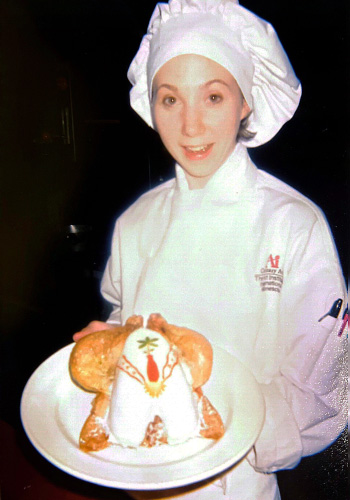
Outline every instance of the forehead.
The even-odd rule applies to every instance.
[[[191,54],[186,54],[174,57],[165,63],[157,72],[153,81],[153,84],[156,88],[165,83],[170,84],[176,84],[177,86],[200,85],[212,80],[221,80],[230,85],[234,84],[235,80],[229,71],[219,64],[212,60],[203,56]]]

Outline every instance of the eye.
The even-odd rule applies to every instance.
[[[222,96],[218,94],[217,94],[214,93],[209,95],[209,101],[214,104],[216,104],[222,101]]]
[[[175,103],[176,105],[176,98],[173,96],[167,96],[163,98],[162,103],[169,107],[174,105]]]

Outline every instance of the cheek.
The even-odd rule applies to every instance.
[[[154,117],[157,132],[158,132],[163,143],[167,148],[169,150],[171,150],[173,145],[174,145],[179,134],[179,121],[173,113],[171,117],[163,113],[159,113],[155,112]]]
[[[162,142],[166,145],[171,145],[173,142],[175,138],[176,134],[176,129],[175,125],[171,126],[171,124],[167,121],[165,122],[158,122],[158,126],[157,130],[161,138]]]
[[[157,130],[160,134],[160,135],[164,134],[168,134],[171,129],[172,118],[169,115],[169,114],[162,111],[158,111],[156,107],[153,115]]]
[[[211,124],[212,128],[215,132],[222,140],[236,138],[240,124],[240,117],[235,114],[233,109],[229,111],[216,117],[212,117]]]

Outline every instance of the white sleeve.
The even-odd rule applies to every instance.
[[[281,297],[281,313],[280,334],[286,347],[286,354],[280,366],[279,374],[268,384],[261,384],[266,406],[266,419],[261,433],[254,447],[248,455],[248,460],[255,469],[262,472],[271,472],[296,466],[302,457],[319,452],[336,440],[346,425],[348,405],[347,394],[347,331],[338,336],[346,303],[345,285],[335,248],[327,224],[320,216],[310,229],[298,235],[293,243],[292,254]],[[331,307],[337,298],[342,298],[343,306],[337,320],[328,316],[322,322],[318,321]]]
[[[101,293],[104,298],[113,305],[113,309],[107,321],[108,323],[121,324],[121,310],[122,306],[121,297],[121,284],[120,253],[120,249],[119,226],[117,221],[113,235],[111,255],[108,260],[102,279],[101,286]]]

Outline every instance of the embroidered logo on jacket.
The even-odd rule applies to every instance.
[[[261,268],[259,273],[255,274],[255,279],[260,283],[261,291],[271,291],[280,293],[283,283],[283,270],[279,267],[280,257],[279,255],[272,256],[274,255],[270,254],[267,260],[265,267]]]

